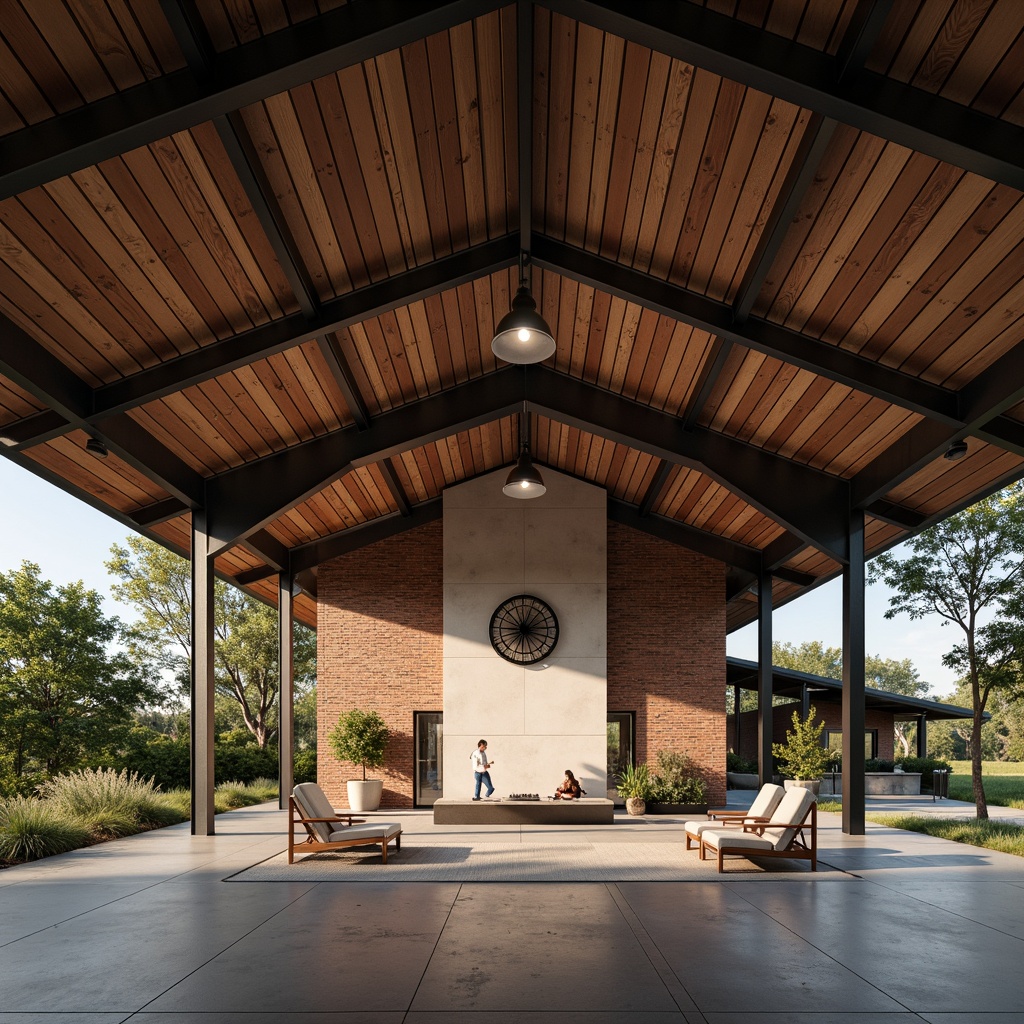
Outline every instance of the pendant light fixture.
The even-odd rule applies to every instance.
[[[542,362],[555,353],[556,345],[549,326],[538,312],[527,282],[528,254],[523,252],[520,257],[520,287],[513,301],[510,312],[503,317],[497,326],[491,343],[492,351],[497,358],[510,363],[527,364]]]
[[[529,452],[526,432],[522,425],[526,418],[526,404],[524,400],[524,410],[522,415],[521,428],[520,454],[516,465],[510,472],[502,489],[506,496],[518,499],[529,499],[539,497],[547,491],[542,476],[533,464]]]

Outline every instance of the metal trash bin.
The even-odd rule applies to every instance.
[[[933,803],[936,799],[943,798],[948,798],[948,790],[949,770],[933,770],[932,774],[933,776]]]

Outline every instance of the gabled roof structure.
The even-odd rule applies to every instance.
[[[219,573],[274,601],[279,570],[295,574],[311,594],[320,560],[436,517],[443,487],[514,461],[523,415],[535,461],[607,488],[610,516],[728,563],[731,629],[757,616],[751,581],[770,572],[776,605],[842,570],[850,510],[864,510],[869,555],[1024,474],[1024,6],[1014,0],[679,2],[588,0],[387,2],[164,0],[159,4],[10,0],[0,28],[0,431],[6,456],[167,545],[188,551],[191,515],[201,510]],[[557,353],[541,366],[503,367],[489,350],[494,323],[507,311],[525,252],[534,295],[557,340]],[[315,601],[300,595],[295,614],[314,623]],[[958,462],[941,457],[959,439],[970,449]],[[85,449],[92,437],[110,453],[101,460]]]

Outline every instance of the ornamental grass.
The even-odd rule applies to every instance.
[[[31,797],[17,796],[0,802],[0,861],[12,862],[29,861],[70,851],[89,844],[92,836],[82,822],[48,803]]]

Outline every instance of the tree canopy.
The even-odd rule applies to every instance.
[[[885,553],[872,562],[870,581],[883,581],[893,592],[886,618],[906,614],[913,620],[936,614],[959,631],[957,641],[943,658],[946,664],[964,673],[973,712],[971,742],[973,789],[978,818],[989,816],[981,778],[983,716],[990,696],[996,689],[1008,693],[1020,691],[1024,636],[1024,603],[1019,592],[1024,578],[1024,491],[1019,483],[922,532],[906,543],[907,556]]]
[[[132,725],[133,713],[160,697],[154,673],[142,662],[117,649],[130,635],[118,618],[103,615],[100,595],[80,582],[58,587],[41,577],[39,565],[25,561],[20,568],[0,575],[0,787],[26,792],[53,774],[86,765],[117,741]]]
[[[230,724],[232,717],[253,736],[262,749],[277,733],[279,680],[277,611],[225,582],[218,579],[214,586],[215,678],[219,719]],[[142,643],[157,653],[163,666],[173,671],[187,692],[191,654],[191,571],[188,561],[145,537],[129,536],[125,546],[115,545],[106,567],[118,581],[111,590],[119,600],[134,607],[139,614],[138,636]],[[316,641],[314,632],[296,623],[294,647],[294,672],[297,703],[303,708],[315,683]],[[309,718],[296,715],[297,725]]]

